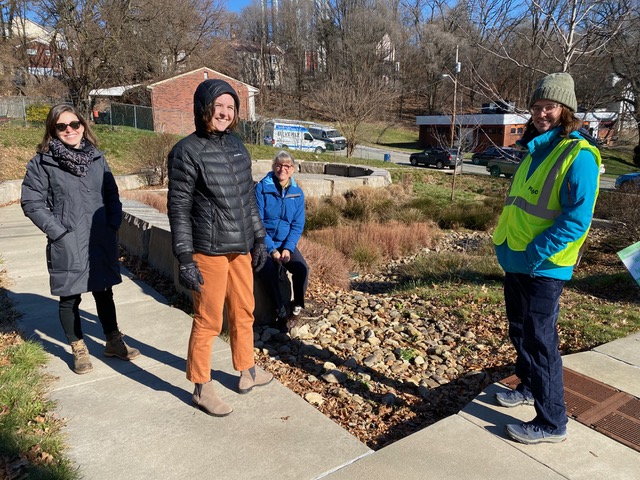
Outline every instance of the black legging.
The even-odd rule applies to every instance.
[[[81,294],[69,296],[61,296],[59,303],[59,316],[65,335],[70,343],[83,339],[79,309],[81,301]],[[110,287],[104,291],[92,292],[96,304],[97,314],[105,336],[113,332],[118,330],[115,305],[113,299],[113,292]]]

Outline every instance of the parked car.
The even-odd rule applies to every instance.
[[[463,152],[458,150],[458,148],[450,148],[448,149],[451,155],[453,160],[459,165],[462,163],[463,159]]]
[[[616,189],[622,192],[633,193],[640,193],[640,172],[634,172],[621,175],[617,178],[614,185]]]
[[[519,158],[518,154],[520,151],[516,149],[507,147],[502,148],[496,147],[490,147],[482,152],[477,152],[472,155],[472,163],[476,165],[487,165],[490,159],[508,159],[513,160]]]
[[[329,126],[317,125],[312,125],[308,127],[308,129],[311,135],[317,140],[324,141],[328,150],[342,150],[346,148],[346,138],[341,135],[337,130]]]
[[[503,174],[506,178],[511,178],[515,173],[521,162],[526,157],[526,152],[516,150],[514,154],[513,158],[494,158],[489,160],[486,168],[491,176],[498,177]]]
[[[414,153],[410,155],[410,163],[415,166],[422,164],[426,166],[432,165],[439,169],[446,167],[452,168],[455,167],[456,163],[455,157],[450,154],[449,149],[438,147],[430,147],[421,152]]]

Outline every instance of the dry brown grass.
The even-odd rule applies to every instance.
[[[0,150],[0,180],[22,179],[26,172],[26,166],[29,160],[35,153],[35,147],[29,149],[27,148],[15,146],[3,146]]]
[[[160,190],[156,191],[150,190],[129,190],[127,191],[121,191],[120,196],[125,199],[138,201],[154,208],[162,213],[167,214],[167,196],[165,191]]]
[[[373,223],[311,231],[307,234],[309,239],[336,250],[360,264],[361,267],[374,267],[381,261],[387,259],[397,259],[403,256],[410,255],[425,247],[434,247],[439,235],[439,229],[433,223],[416,223],[405,225],[395,222],[390,222],[385,224]]]
[[[349,275],[350,267],[353,263],[341,253],[334,249],[323,245],[303,236],[298,243],[298,247],[303,254],[310,268],[310,277],[315,281],[347,290],[350,282]]]

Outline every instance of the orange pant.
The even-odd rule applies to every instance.
[[[189,343],[186,370],[187,379],[194,383],[205,383],[211,379],[211,357],[213,342],[220,333],[223,325],[223,312],[226,305],[233,365],[236,371],[249,369],[255,365],[253,350],[253,328],[254,318],[253,313],[255,304],[253,292],[253,276],[250,254],[233,254],[214,256],[194,254],[194,260],[200,270],[204,280],[200,293],[193,292],[194,315]]]

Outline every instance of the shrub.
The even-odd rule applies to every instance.
[[[307,231],[339,226],[341,217],[339,208],[322,199],[312,198],[306,198],[305,215],[305,228]]]
[[[450,207],[441,211],[438,220],[438,225],[442,228],[449,229],[464,228],[474,230],[486,231],[496,224],[501,210],[501,201],[488,200],[480,204],[478,203],[455,204]]]
[[[312,278],[326,284],[345,289],[349,289],[349,271],[352,264],[343,254],[332,248],[320,244],[304,236],[298,241],[298,246],[303,254],[309,266]]]
[[[334,248],[357,263],[362,267],[370,268],[387,259],[397,259],[404,255],[410,255],[425,247],[433,247],[437,241],[438,233],[437,228],[427,223],[417,223],[406,225],[392,222],[387,224],[370,223],[336,228],[317,230],[307,233],[310,239],[328,247]]]
[[[351,252],[351,258],[355,263],[359,270],[370,271],[380,264],[382,257],[379,246],[367,241],[364,241],[354,246]]]
[[[346,200],[346,205],[343,211],[343,215],[347,218],[364,222],[374,220],[381,220],[380,216],[385,215],[389,218],[389,212],[394,210],[394,204],[392,200],[388,189],[377,189],[369,187],[362,187],[346,193],[344,197]]]
[[[29,105],[26,109],[26,118],[27,122],[39,124],[45,124],[46,120],[48,114],[51,109],[51,105],[38,103]]]
[[[138,158],[138,161],[142,167],[147,180],[147,185],[165,185],[167,180],[168,167],[167,162],[168,155],[172,148],[180,137],[172,134],[161,133],[156,135],[150,135],[141,137],[137,142],[133,150],[134,155]]]
[[[407,282],[422,284],[457,283],[464,282],[479,282],[483,283],[489,280],[499,280],[503,278],[503,273],[494,255],[471,254],[454,252],[443,252],[439,253],[430,253],[420,256],[413,263],[401,265],[399,272]]]

